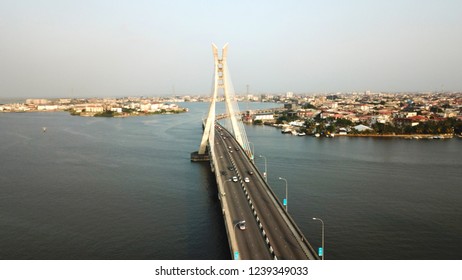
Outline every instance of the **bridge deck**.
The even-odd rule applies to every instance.
[[[222,205],[227,205],[224,213],[230,245],[233,255],[238,250],[240,259],[319,259],[313,249],[264,180],[260,173],[231,134],[218,124],[215,128],[215,138],[214,149],[211,163],[216,175],[218,185],[221,192]],[[240,220],[246,220],[246,229],[241,231],[237,225]],[[238,182],[233,182],[232,176],[238,177]],[[244,181],[245,176],[249,178],[249,182]]]

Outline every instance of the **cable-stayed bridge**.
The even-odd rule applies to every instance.
[[[223,46],[221,58],[218,53],[218,49],[213,43],[212,47],[214,59],[214,74],[211,101],[207,117],[203,123],[204,131],[198,151],[191,154],[191,161],[209,161],[217,182],[218,192],[231,253],[233,259],[320,259],[296,224],[271,189],[253,162],[253,156],[241,117],[228,69],[227,62],[228,45]],[[225,100],[227,117],[224,125],[217,122],[215,109],[217,97],[223,93]]]

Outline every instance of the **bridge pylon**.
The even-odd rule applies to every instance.
[[[212,48],[214,60],[214,74],[211,101],[207,117],[205,121],[203,134],[198,152],[191,155],[191,160],[196,161],[201,161],[206,160],[207,156],[206,152],[209,144],[212,148],[214,144],[214,126],[216,119],[216,102],[219,92],[223,92],[225,99],[227,113],[231,123],[231,132],[244,150],[250,154],[250,148],[244,128],[242,124],[242,120],[237,118],[239,111],[235,97],[233,88],[227,65],[227,61],[228,43],[222,49],[221,58],[219,55],[217,46],[212,43]]]

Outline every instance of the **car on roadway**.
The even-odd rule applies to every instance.
[[[239,221],[238,224],[239,229],[241,230],[245,230],[246,228],[245,220],[241,221]]]
[[[232,179],[233,182],[237,182],[238,180],[239,179],[235,176],[233,176]]]
[[[245,177],[244,181],[247,183],[251,182],[250,181],[248,177]]]
[[[249,170],[248,173],[249,175],[253,175],[255,173],[251,170]]]

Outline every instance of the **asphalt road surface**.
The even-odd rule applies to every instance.
[[[229,182],[230,185],[235,184],[235,188],[231,189],[233,197],[233,202],[229,204],[236,204],[233,210],[237,216],[242,215],[248,225],[253,228],[246,233],[258,236],[258,240],[250,241],[243,241],[244,247],[249,249],[263,238],[268,241],[274,255],[279,259],[293,260],[312,259],[318,259],[311,249],[305,246],[291,224],[284,209],[278,204],[255,167],[244,153],[235,139],[224,129],[216,128],[215,137],[215,147],[220,163],[219,165],[221,169],[226,168],[225,172],[228,177],[237,176],[239,181],[237,182]],[[260,222],[265,233],[264,237],[246,198],[244,191],[239,184],[243,184],[248,193]],[[246,176],[250,182],[243,182]],[[229,171],[228,167],[233,167],[233,171]]]

